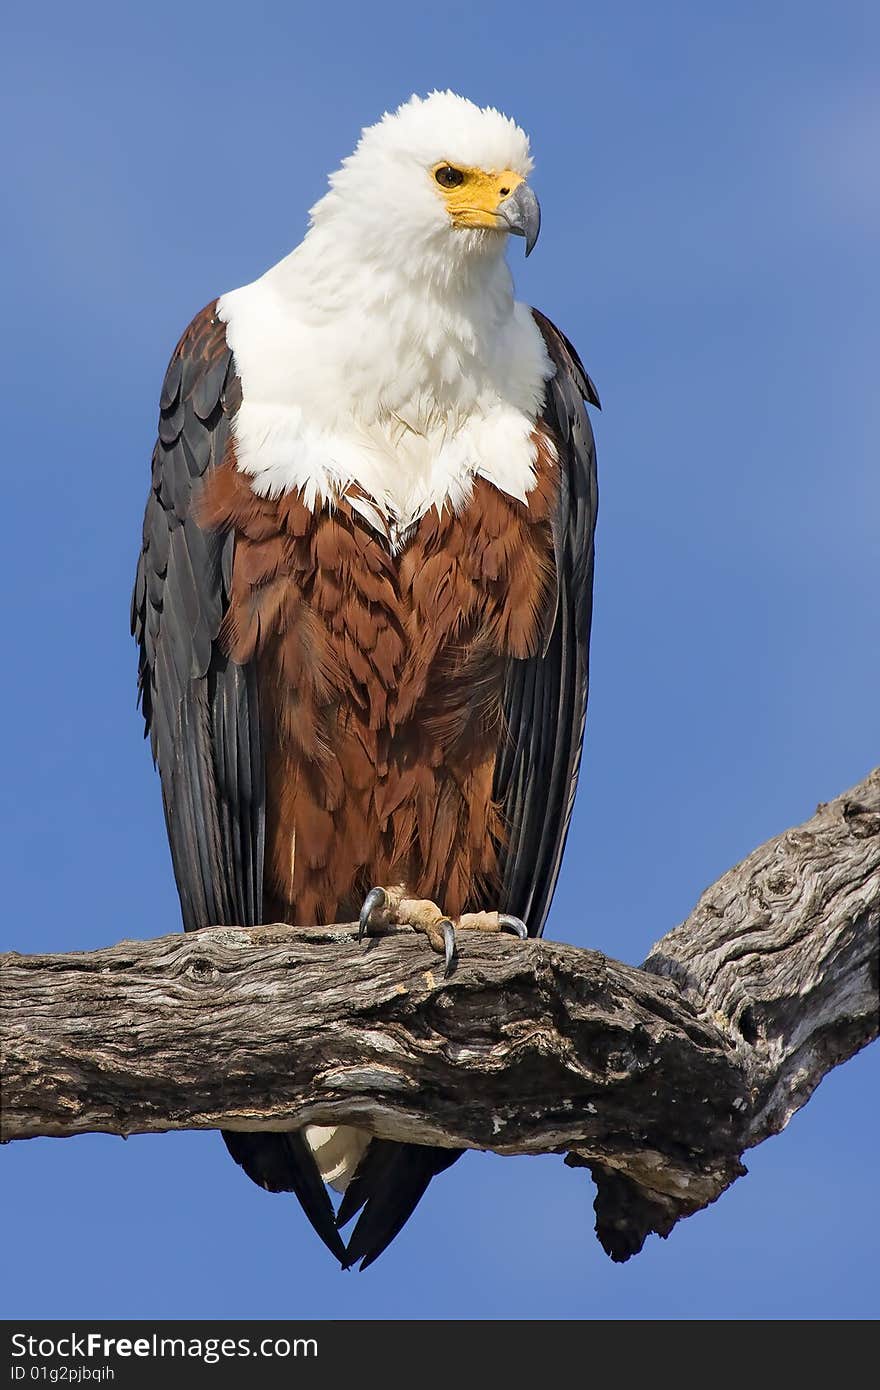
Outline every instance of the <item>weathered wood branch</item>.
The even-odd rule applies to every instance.
[[[677,1220],[712,1202],[740,1174],[743,1151],[781,1129],[830,1069],[865,1045],[878,1032],[878,929],[880,925],[880,768],[802,825],[765,844],[706,891],[690,917],[657,944],[640,970],[573,946],[467,934],[456,973],[448,981],[422,939],[401,932],[358,946],[354,926],[219,928],[83,953],[2,957],[3,1139],[100,1131],[122,1134],[184,1128],[280,1129],[309,1122],[346,1121],[390,1138],[505,1153],[566,1152],[569,1165],[590,1167],[597,1182],[597,1231],[608,1253],[620,1260],[639,1250],[650,1230],[667,1234]]]

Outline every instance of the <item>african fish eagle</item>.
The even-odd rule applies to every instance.
[[[594,388],[569,340],[539,312],[516,301],[505,255],[509,234],[523,236],[528,255],[540,229],[527,136],[512,120],[449,92],[410,100],[363,132],[355,151],[332,176],[301,244],[260,278],[215,300],[198,314],[178,342],[165,378],[132,609],[143,711],[161,781],[166,822],[185,930],[220,924],[361,922],[362,935],[394,923],[413,926],[451,964],[469,929],[540,935],[557,879],[578,776],[587,697],[596,492],[595,453],[585,402],[599,405]],[[271,1192],[294,1191],[318,1234],[344,1267],[375,1261],[411,1214],[431,1179],[459,1156],[456,1151],[376,1139],[350,1126],[311,1126],[285,1133],[224,1133],[228,1149],[250,1177]],[[345,1193],[335,1212],[326,1184]],[[339,1231],[360,1212],[346,1246]]]

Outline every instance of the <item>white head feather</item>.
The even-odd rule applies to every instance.
[[[527,136],[510,118],[447,91],[411,100],[363,132],[356,149],[330,178],[329,192],[312,208],[309,231],[297,249],[252,284],[221,297],[219,308],[242,380],[243,403],[235,424],[238,462],[262,496],[301,489],[308,506],[331,502],[356,480],[395,529],[402,531],[432,506],[465,504],[477,473],[523,501],[534,482],[531,432],[552,368],[530,310],[514,301],[503,233],[453,226],[430,172],[440,162],[488,170],[511,169],[525,179],[532,167]]]
[[[387,261],[399,272],[421,278],[433,271],[443,276],[463,270],[479,253],[500,259],[507,238],[497,233],[453,228],[430,172],[439,163],[489,170],[511,169],[525,179],[533,168],[527,135],[510,119],[493,108],[482,109],[449,91],[434,93],[424,99],[414,96],[397,110],[364,130],[355,150],[329,178],[330,191],[312,208],[310,238],[331,237],[338,246],[357,246],[359,258],[365,256],[378,267]]]

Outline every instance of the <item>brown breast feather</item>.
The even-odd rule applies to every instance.
[[[504,735],[501,702],[505,659],[535,655],[542,635],[542,608],[549,600],[553,550],[549,518],[557,494],[554,452],[538,428],[537,484],[524,505],[478,479],[470,503],[459,515],[433,510],[422,519],[398,557],[347,501],[312,514],[295,493],[274,500],[257,497],[230,453],[208,479],[197,513],[203,527],[232,528],[236,537],[230,602],[220,638],[233,661],[258,663],[267,766],[266,916],[306,923],[351,919],[371,884],[405,882],[413,893],[438,900],[450,914],[491,905],[497,890],[497,845],[505,831],[491,792],[497,748]]]

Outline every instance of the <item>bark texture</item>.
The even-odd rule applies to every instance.
[[[667,1235],[677,1221],[715,1200],[744,1169],[743,1152],[783,1127],[828,1071],[877,1036],[880,911],[880,769],[804,823],[762,846],[707,890],[687,920],[657,943],[641,970],[571,945],[462,933],[458,968],[448,981],[422,939],[399,931],[358,946],[355,926],[216,928],[82,953],[0,957],[3,1012],[3,1140],[99,1131],[123,1134],[183,1128],[269,1129],[343,1121],[394,1139],[512,1153],[559,1152],[571,1166],[589,1166],[597,1183],[597,1234],[614,1259],[636,1254],[651,1231]]]

